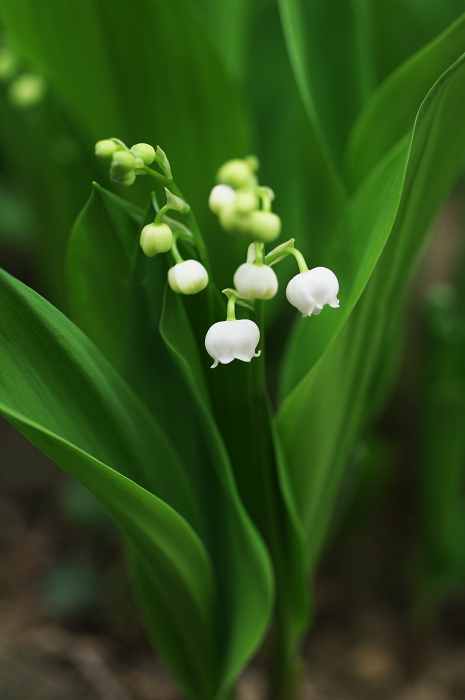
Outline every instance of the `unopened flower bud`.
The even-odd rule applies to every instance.
[[[123,186],[127,187],[132,185],[136,178],[136,174],[134,170],[129,170],[131,171],[121,173],[117,170],[112,167],[110,170],[110,178],[115,184],[119,186]]]
[[[105,139],[97,142],[95,146],[95,156],[101,160],[105,160],[111,158],[115,153],[118,149],[117,144],[113,141],[109,139]]]
[[[218,184],[212,190],[209,199],[209,207],[217,216],[222,211],[223,207],[233,204],[235,202],[237,195],[234,189],[228,185],[222,184]]]
[[[219,216],[219,222],[223,229],[229,233],[238,234],[245,234],[248,230],[250,215],[248,214],[242,214],[238,212],[234,204],[224,205],[221,210]]]
[[[217,367],[218,363],[227,364],[236,359],[246,362],[250,362],[252,358],[260,356],[260,350],[257,354],[255,350],[260,338],[260,332],[258,326],[253,322],[244,318],[243,320],[232,320],[215,323],[208,331],[205,340],[205,346],[208,353],[214,360],[213,368]]]
[[[153,223],[145,226],[142,230],[140,240],[140,244],[144,253],[149,257],[154,257],[156,254],[168,252],[171,248],[173,240],[173,235],[170,227],[166,224],[157,224]]]
[[[131,153],[127,151],[121,150],[117,150],[114,154],[112,160],[111,166],[113,171],[123,174],[135,169],[136,165],[136,160],[135,156]]]
[[[245,158],[245,160],[254,174],[259,168],[259,162],[258,158],[254,155],[250,155]]]
[[[257,196],[253,191],[249,190],[238,190],[235,205],[236,210],[241,213],[248,213],[259,208],[259,200]]]
[[[238,188],[249,185],[253,176],[252,169],[247,161],[238,159],[234,159],[227,162],[220,168],[217,174],[217,182],[229,185],[234,188]]]
[[[266,212],[260,210],[251,212],[247,228],[247,235],[250,239],[268,243],[273,241],[280,235],[281,229],[281,219],[275,214],[271,212]]]
[[[297,308],[301,312],[303,317],[319,314],[325,304],[329,304],[332,308],[339,308],[339,300],[336,298],[339,290],[339,284],[336,276],[330,269],[323,267],[318,267],[303,273],[300,273],[291,279],[287,286],[286,295],[289,302]]]
[[[256,299],[271,299],[276,295],[278,288],[278,279],[273,269],[267,265],[257,265],[249,263],[243,263],[237,270],[234,276],[234,286],[241,296],[245,298]]]
[[[154,161],[155,157],[155,149],[150,145],[146,143],[138,143],[131,147],[130,151],[133,153],[136,158],[140,158],[143,162],[144,165],[150,165]]]
[[[208,285],[208,273],[202,264],[195,260],[188,260],[177,264],[168,271],[168,282],[171,288],[174,292],[189,295],[195,294],[203,290]]]

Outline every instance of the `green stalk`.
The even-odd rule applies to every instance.
[[[207,249],[194,214],[191,207],[188,213],[184,215],[188,224],[188,228],[192,231],[194,238],[194,242],[199,254],[201,260],[210,276],[211,270],[208,253]],[[148,166],[144,166],[143,169],[146,173],[153,177],[165,187],[184,201],[186,200],[173,179],[167,178]]]
[[[267,437],[262,430],[267,420],[265,416],[269,402],[266,386],[266,356],[264,328],[264,301],[256,300],[256,322],[260,330],[260,343],[261,355],[251,366],[250,398],[249,402],[250,410],[249,420],[254,436],[254,449],[256,467],[259,474],[263,491],[262,497],[267,506],[266,525],[268,529],[265,537],[273,555],[279,557],[280,544],[273,546],[274,542],[279,543],[280,537],[278,530],[279,526],[276,510],[275,492],[273,484],[272,463],[273,455],[269,453]],[[268,691],[268,700],[299,700],[303,676],[303,665],[299,655],[300,640],[296,639],[290,627],[287,609],[281,594],[280,573],[282,567],[275,558],[275,571],[277,584],[275,618],[271,637],[272,649],[270,680]]]
[[[304,257],[300,251],[293,247],[289,246],[282,249],[273,254],[269,254],[266,258],[266,264],[270,265],[272,263],[279,258],[285,255],[289,254],[293,255],[296,259],[299,269],[300,273],[308,272],[308,268]]]
[[[267,696],[268,700],[298,700],[301,696],[305,666],[294,644],[292,644],[285,613],[277,599],[277,607],[272,642],[273,655],[271,661],[271,670]]]

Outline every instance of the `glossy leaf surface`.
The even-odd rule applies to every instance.
[[[412,129],[419,108],[426,94],[433,85],[449,67],[465,50],[465,15],[463,15],[440,35],[410,58],[388,77],[370,98],[354,125],[347,145],[346,158],[347,175],[352,187],[360,183],[383,156],[403,137]]]
[[[168,663],[181,681],[196,698],[209,697],[218,682],[214,619],[214,586],[211,565],[203,544],[192,528],[173,506],[192,522],[199,532],[202,528],[202,519],[192,494],[192,488],[174,451],[156,424],[107,362],[81,332],[39,296],[2,272],[0,299],[2,373],[0,381],[1,413],[62,467],[91,490],[124,532],[156,591],[152,605],[153,632]],[[144,489],[143,484],[165,500]]]
[[[360,293],[368,281],[369,269],[380,255],[369,285],[339,334],[335,338],[337,319],[321,329],[326,338],[327,348],[316,363],[285,400],[279,416],[279,424],[300,513],[308,533],[312,533],[312,550],[319,549],[348,449],[375,394],[377,381],[376,372],[384,358],[402,305],[402,293],[407,275],[431,219],[458,171],[465,146],[465,127],[457,128],[464,105],[465,84],[464,63],[462,58],[445,73],[427,96],[418,115],[410,152],[408,143],[399,146],[378,170],[380,193],[384,170],[385,190],[382,208],[375,198],[376,210],[367,217],[367,201],[362,208],[356,201],[362,202],[376,176],[376,171],[364,184],[354,198],[355,209],[348,211],[347,247],[340,241],[341,251],[350,249],[351,231],[356,231],[362,247],[364,236],[367,255],[360,262],[360,277],[354,277],[349,298],[359,286]],[[310,335],[301,324],[290,356],[300,369],[292,371],[296,382],[310,345]],[[388,166],[390,158],[398,166],[393,175]],[[395,224],[392,216],[384,218],[384,211],[393,214],[398,206]],[[406,172],[405,183],[399,173]]]

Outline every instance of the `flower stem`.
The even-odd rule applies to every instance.
[[[210,275],[211,272],[209,258],[206,246],[191,207],[185,217],[188,224],[188,228],[192,231],[194,238],[194,243],[199,253],[200,258]],[[182,199],[185,202],[186,200],[177,186],[173,179],[169,179],[159,173],[148,166],[144,166],[143,169],[146,173],[153,177],[171,192]]]
[[[264,263],[263,247],[264,245],[262,242],[258,241],[254,241],[254,243],[255,259],[254,264],[258,266],[262,266]]]
[[[232,321],[236,320],[235,311],[235,306],[237,298],[237,296],[233,294],[229,297],[227,305],[227,316],[226,320],[228,321]]]
[[[274,254],[267,256],[266,263],[269,265],[279,258],[288,254],[292,254],[296,259],[299,269],[300,273],[308,272],[308,268],[305,260],[301,252],[295,248],[290,246],[282,249],[278,251]]]
[[[176,235],[177,231],[173,235],[173,240],[172,244],[171,249],[170,249],[176,264],[184,262],[183,258],[182,257],[179,252],[177,245],[177,240],[178,236]]]
[[[166,214],[170,211],[170,207],[168,205],[164,205],[158,212],[155,218],[155,219],[154,223],[158,225],[162,223],[163,217]]]

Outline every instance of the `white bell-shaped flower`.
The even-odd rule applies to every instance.
[[[223,208],[224,207],[235,203],[237,196],[236,191],[231,186],[224,184],[220,184],[213,187],[209,197],[209,208],[216,214],[220,214]]]
[[[339,290],[339,284],[336,276],[330,269],[323,267],[318,267],[306,272],[298,274],[290,280],[286,290],[286,294],[288,301],[300,311],[303,317],[319,314],[325,304],[329,304],[332,308],[339,308],[339,300],[336,298]]]
[[[208,331],[205,340],[205,346],[208,353],[214,360],[213,368],[217,367],[218,363],[227,364],[236,359],[246,362],[250,362],[252,358],[260,356],[260,350],[257,354],[255,350],[260,338],[260,332],[258,326],[253,322],[244,318],[243,320],[231,320],[215,323]]]
[[[245,298],[266,300],[272,298],[276,295],[278,288],[278,280],[276,274],[272,268],[267,265],[258,265],[251,263],[243,263],[236,271],[234,278],[234,286],[241,296]]]
[[[203,290],[208,285],[208,274],[204,266],[199,262],[195,260],[187,260],[173,266],[168,272],[168,282],[171,288],[174,292],[189,295],[195,294]]]

